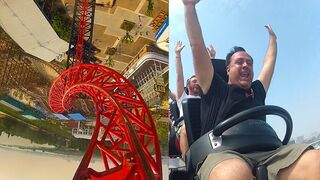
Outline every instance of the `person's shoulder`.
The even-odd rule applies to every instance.
[[[204,97],[208,97],[209,99],[213,98],[210,96],[218,94],[222,92],[226,92],[227,87],[228,89],[228,84],[215,70],[213,78],[208,91],[205,95],[202,90],[202,88],[200,94],[201,98]]]
[[[184,90],[182,94],[183,95],[179,96],[181,97],[176,100],[181,102],[184,98],[188,97],[188,96]]]
[[[257,79],[258,80],[253,81],[251,85],[251,87],[260,86],[264,87],[263,86],[263,85],[261,81]]]
[[[264,87],[261,81],[260,80],[256,80],[252,83],[251,88],[252,88],[254,92],[259,93],[265,98],[266,94]]]

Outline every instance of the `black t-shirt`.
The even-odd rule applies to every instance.
[[[262,84],[259,80],[253,82],[250,89],[246,90],[237,86],[227,84],[219,75],[215,73],[209,89],[206,95],[201,94],[201,134],[205,134],[207,132],[211,130],[218,124],[222,121],[235,114],[244,110],[257,106],[265,104],[265,100],[266,94]]]

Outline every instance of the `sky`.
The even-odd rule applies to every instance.
[[[291,115],[294,124],[293,129],[292,138],[303,135],[307,137],[316,131],[320,132],[320,119],[319,115],[320,109],[320,10],[320,1],[316,0],[301,1],[295,0],[270,0],[266,1],[258,0],[200,0],[196,7],[199,20],[206,45],[212,44],[216,50],[216,58],[226,59],[224,58],[233,46],[242,46],[254,58],[254,70],[256,79],[262,67],[265,53],[267,49],[269,37],[268,33],[264,25],[269,23],[277,36],[278,50],[276,66],[272,81],[266,99],[266,104],[279,106],[287,110]],[[188,77],[194,74],[191,50],[189,44],[186,33],[184,21],[184,8],[182,0],[169,0],[170,20],[169,73],[169,86],[171,91],[176,92],[175,55],[174,50],[175,44],[179,39],[186,45],[182,52],[182,61],[185,81]],[[268,121],[278,134],[281,139],[284,135],[285,131],[285,124],[280,118],[272,117]]]

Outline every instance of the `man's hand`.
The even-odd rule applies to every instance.
[[[184,47],[184,44],[183,46],[182,41],[178,41],[176,44],[175,48],[176,62],[176,69],[177,79],[176,83],[177,87],[176,99],[180,99],[184,91],[184,80],[183,69],[181,59],[181,52]]]
[[[265,90],[265,92],[267,92],[269,88],[272,78],[275,67],[276,60],[277,54],[277,38],[274,32],[269,24],[267,25],[265,25],[269,33],[269,44],[264,60],[264,64],[262,69],[258,77],[258,78],[261,82],[262,83]]]
[[[201,0],[182,0],[184,5],[195,5]]]
[[[216,54],[216,52],[213,46],[210,44],[208,48],[207,46],[207,50],[209,54],[210,58],[210,59],[214,59]]]
[[[179,41],[176,43],[175,52],[176,54],[180,54],[182,50],[185,46],[183,45],[181,41]]]
[[[265,25],[265,26],[267,29],[269,33],[270,38],[271,37],[274,37],[276,39],[277,38],[273,30],[272,29],[271,25],[269,24]]]

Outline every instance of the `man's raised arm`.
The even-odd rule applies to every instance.
[[[205,95],[208,91],[210,87],[214,73],[214,69],[211,63],[210,58],[205,45],[201,29],[197,15],[195,5],[200,1],[198,0],[182,0],[184,4],[185,12],[185,21],[187,33],[192,51],[194,64],[195,74],[198,80],[200,87]]]
[[[176,97],[178,100],[182,96],[184,89],[184,80],[183,69],[181,59],[181,52],[184,47],[184,46],[181,41],[178,41],[175,48],[176,64],[175,62],[176,67],[176,71],[177,79],[176,83],[177,89]]]
[[[261,82],[263,85],[266,92],[267,92],[270,85],[274,70],[276,61],[277,51],[277,38],[270,25],[266,25],[265,27],[266,27],[269,33],[269,44],[266,55],[265,55],[263,68],[262,69],[260,73],[258,78]]]

